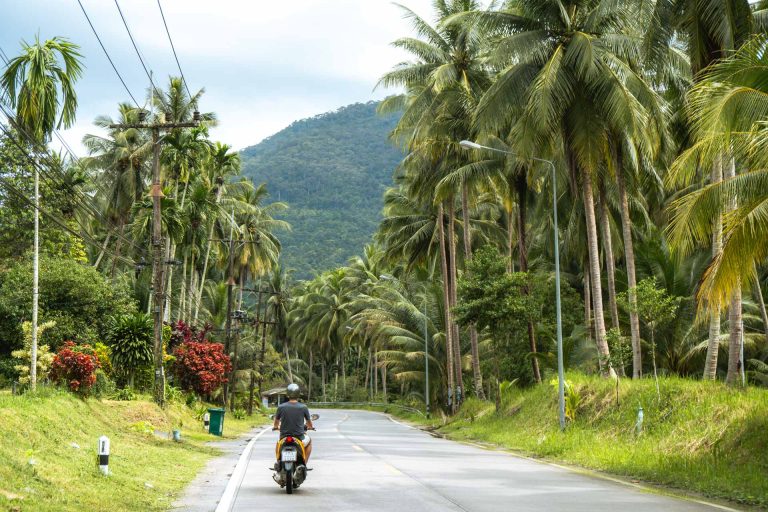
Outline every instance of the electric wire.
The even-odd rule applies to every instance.
[[[173,54],[179,70],[182,81],[189,97],[191,100],[192,96],[189,87],[178,58],[174,43],[173,42],[161,4],[161,0],[157,0],[158,7],[160,12],[161,16],[170,44]]]
[[[66,177],[59,161],[54,158],[50,153],[46,153],[48,169],[38,165],[37,161],[25,154],[28,149],[19,144],[7,130],[3,130],[6,134],[19,149],[35,166],[58,186],[63,186],[67,188],[78,202],[97,217],[108,225],[109,221],[100,210],[99,206],[93,203],[93,198],[74,188],[71,184],[66,181]],[[31,144],[33,141],[27,132],[13,121],[13,114],[8,112],[8,108],[0,103],[0,109],[6,116],[19,133],[24,136]],[[76,164],[79,161],[74,154],[70,153],[68,154]],[[58,171],[58,180],[49,171]],[[105,188],[101,186],[99,191],[108,196]]]
[[[49,172],[50,170],[42,165],[34,158],[28,154],[27,150],[13,135],[6,127],[0,124],[0,129],[7,138],[13,142],[31,164],[38,169],[41,177],[56,188],[66,187],[71,192],[73,200],[73,206],[77,205],[84,209],[84,213],[95,220],[101,221],[106,229],[107,233],[122,241],[127,243],[140,254],[146,254],[146,248],[140,246],[132,239],[118,232],[115,227],[110,227],[111,223],[93,204],[85,202],[74,187],[63,179],[57,179]],[[78,224],[84,231],[88,230],[79,221]],[[58,161],[52,165],[58,166]],[[52,162],[46,162],[50,166]]]
[[[123,86],[133,101],[137,108],[141,109],[141,107],[136,99],[131,92],[104,45],[84,7],[81,0],[77,0],[78,3],[85,17],[101,47],[104,53]]]
[[[67,232],[86,243],[98,248],[100,250],[104,250],[105,254],[109,254],[114,258],[122,261],[127,264],[134,265],[134,261],[118,255],[102,246],[104,245],[87,235],[74,231],[66,222],[50,212],[41,207],[35,205],[34,201],[28,198],[24,192],[20,190],[8,180],[4,177],[0,176],[0,182],[7,191],[15,195],[24,202],[58,225]]]
[[[149,80],[150,84],[152,88],[159,97],[162,97],[159,90],[155,85],[151,74],[148,68],[136,43],[132,33],[127,23],[127,21],[120,7],[118,0],[113,0],[116,6],[125,28],[129,36],[130,40],[142,66]]]

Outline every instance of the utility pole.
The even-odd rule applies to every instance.
[[[255,356],[252,361],[252,368],[250,374],[249,392],[248,411],[248,415],[251,416],[253,412],[253,401],[255,382],[255,377],[254,373],[255,369]],[[255,336],[257,337],[260,325],[260,316],[262,295],[261,284],[261,280],[259,284],[257,305],[255,323],[254,321],[255,329]]]
[[[163,342],[162,337],[165,299],[164,278],[165,262],[162,232],[161,201],[163,197],[160,170],[160,130],[167,130],[179,128],[193,128],[199,126],[200,114],[196,111],[192,122],[143,123],[145,112],[140,113],[139,118],[142,122],[135,124],[112,124],[109,128],[129,128],[148,129],[152,131],[153,158],[152,183],[150,193],[153,203],[153,232],[152,237],[153,259],[153,302],[152,306],[154,343],[153,351],[154,367],[154,381],[153,394],[155,402],[162,407],[165,401],[165,377],[163,363]]]

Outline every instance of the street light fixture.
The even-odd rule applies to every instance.
[[[551,169],[551,175],[553,195],[552,199],[553,207],[554,242],[555,269],[556,279],[556,320],[557,342],[558,380],[559,410],[559,421],[561,430],[565,429],[564,371],[563,354],[562,329],[560,285],[560,268],[559,245],[558,219],[557,210],[557,192],[556,169],[552,161],[536,157],[526,157],[531,160],[548,164]],[[458,144],[463,148],[469,150],[486,150],[524,158],[513,152],[486,146],[467,140],[463,140]]]
[[[427,304],[427,289],[426,284],[422,283],[424,298],[423,303],[424,313],[424,333],[425,355],[425,398],[426,416],[428,420],[430,417],[430,409],[429,366],[428,357],[429,359],[428,344],[428,327]],[[379,275],[380,279],[391,281],[396,281],[397,279],[389,275]]]

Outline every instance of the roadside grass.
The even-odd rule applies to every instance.
[[[206,443],[222,439],[206,433],[190,408],[183,404],[172,403],[162,410],[145,398],[133,401],[83,400],[61,390],[47,389],[34,394],[16,396],[0,393],[0,510],[46,512],[95,510],[126,511],[160,511],[168,509],[184,486],[192,480],[210,458],[219,454],[220,450]],[[265,422],[266,418],[260,414],[238,421],[227,413],[224,426],[224,438],[234,438]],[[103,477],[98,470],[96,460],[96,443],[100,435],[107,435],[111,440],[110,477]],[[169,432],[181,426],[182,442],[178,443],[159,437],[158,432]]]
[[[674,378],[660,378],[660,400],[653,380],[620,380],[618,405],[615,381],[570,373],[568,378],[578,390],[582,400],[575,420],[569,423],[564,433],[560,432],[557,417],[557,395],[552,386],[542,385],[514,392],[505,399],[501,412],[497,413],[493,404],[472,400],[465,403],[460,414],[438,430],[449,438],[489,443],[534,456],[645,481],[650,483],[749,505],[768,507],[768,391],[756,388],[741,390],[731,389],[721,384]],[[643,431],[636,435],[637,410],[641,404],[644,410]]]

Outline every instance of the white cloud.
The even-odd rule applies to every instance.
[[[349,103],[383,97],[386,91],[372,91],[379,77],[405,56],[388,45],[394,39],[411,34],[409,22],[402,18],[402,11],[388,0],[289,0],[282,2],[259,0],[161,0],[184,72],[192,88],[206,87],[203,109],[217,111],[222,123],[212,135],[238,148],[253,144],[298,119],[330,110]],[[66,138],[75,148],[82,134],[92,130],[90,123],[97,114],[114,113],[114,104],[128,97],[106,60],[76,3],[72,0],[0,0],[0,11],[10,14],[0,20],[0,46],[8,53],[16,53],[20,38],[32,39],[38,30],[42,38],[63,34],[81,45],[89,67],[78,87],[81,107],[78,124],[66,133]],[[102,0],[82,0],[94,24],[133,93],[142,101],[148,84],[113,2]],[[167,75],[177,72],[155,0],[121,0],[121,7],[144,56],[161,83]],[[431,16],[431,0],[402,0],[406,4],[427,19]]]

